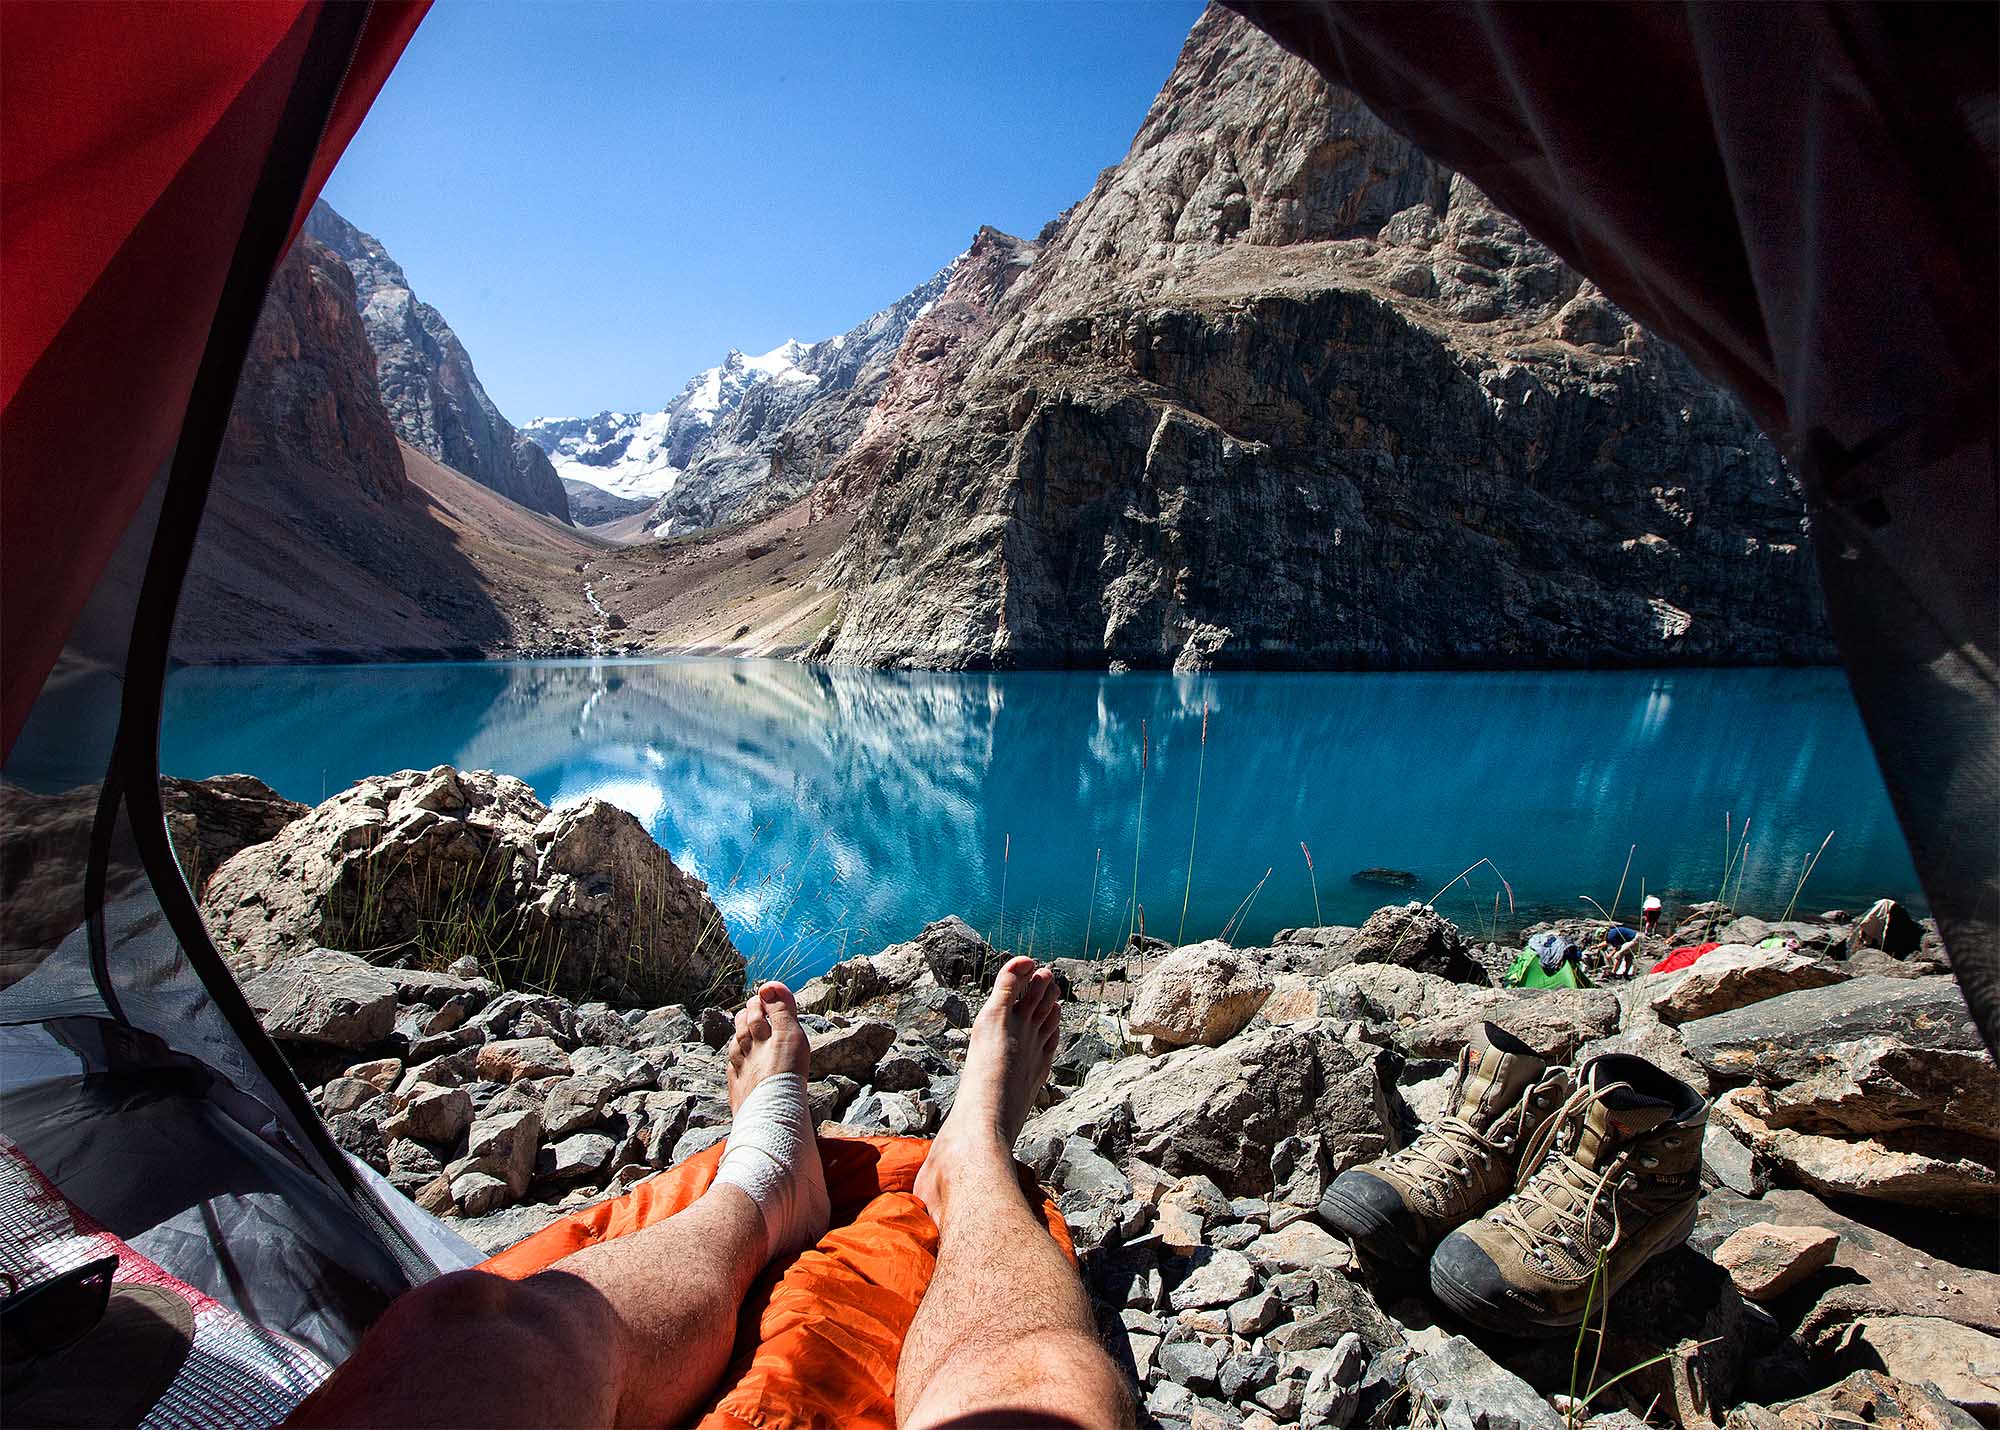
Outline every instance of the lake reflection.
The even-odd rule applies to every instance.
[[[1299,845],[1311,846],[1322,920],[1354,923],[1391,898],[1426,895],[1483,855],[1505,872],[1522,914],[1611,902],[1630,845],[1637,844],[1621,909],[1636,910],[1640,883],[1673,899],[1713,898],[1722,871],[1724,814],[1752,820],[1742,906],[1775,918],[1827,829],[1838,831],[1801,902],[1809,910],[1919,892],[1841,674],[1827,670],[1574,673],[1099,675],[1072,672],[965,675],[890,673],[755,661],[676,659],[664,661],[205,669],[177,672],[170,685],[161,764],[169,774],[255,773],[292,798],[315,802],[368,774],[444,763],[513,773],[553,805],[595,794],[635,813],[682,864],[706,878],[744,952],[798,977],[912,934],[927,920],[955,912],[1012,946],[1062,954],[1116,942],[1129,925],[1145,746],[1137,889],[1152,934],[1190,939],[1214,935],[1235,917],[1244,943],[1315,919],[1314,889]],[[1499,884],[1484,870],[1439,901],[1462,924],[1491,923]],[[1411,870],[1421,885],[1412,895],[1352,884],[1350,874],[1369,865]],[[1191,890],[1187,880],[1198,773],[1201,788]]]

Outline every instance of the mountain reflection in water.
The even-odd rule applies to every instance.
[[[312,803],[368,774],[444,763],[516,774],[553,805],[596,795],[634,812],[683,865],[707,880],[741,948],[762,966],[801,979],[840,957],[902,939],[950,912],[1026,951],[1081,953],[1087,923],[1094,946],[1116,943],[1129,923],[1143,738],[1147,752],[1138,886],[1148,932],[1174,939],[1187,893],[1186,939],[1215,936],[1253,893],[1237,943],[1314,921],[1314,895],[1300,844],[1311,846],[1324,921],[1357,923],[1382,902],[1426,895],[1484,855],[1510,880],[1520,917],[1611,903],[1629,846],[1637,844],[1620,912],[1636,912],[1641,881],[1673,902],[1714,897],[1722,873],[1724,817],[1752,821],[1741,907],[1775,919],[1826,831],[1837,831],[1800,903],[1805,911],[1918,895],[1917,882],[1841,674],[1831,670],[1568,673],[1105,675],[1071,672],[958,675],[810,667],[775,661],[674,660],[190,669],[173,676],[163,731],[162,769],[184,777],[243,771]],[[1491,924],[1499,883],[1484,869],[1438,901],[1468,929]],[[1379,866],[1414,872],[1419,888],[1404,894],[1350,882],[1352,872]],[[1210,716],[1191,892],[1186,885],[1204,707]]]

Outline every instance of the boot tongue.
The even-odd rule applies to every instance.
[[[1575,1155],[1586,1166],[1594,1166],[1624,1143],[1670,1119],[1674,1109],[1666,1100],[1642,1093],[1609,1077],[1600,1077],[1600,1069],[1592,1068],[1589,1082],[1593,1088],[1603,1086],[1603,1094],[1589,1103]]]
[[[1530,1052],[1509,1050],[1506,1045],[1517,1041],[1491,1023],[1483,1023],[1473,1034],[1461,1058],[1461,1072],[1452,1107],[1452,1114],[1482,1130],[1498,1115],[1514,1105],[1522,1091],[1542,1076],[1548,1065]]]

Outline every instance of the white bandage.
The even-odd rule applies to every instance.
[[[764,1218],[770,1259],[788,1255],[816,1242],[827,1228],[828,1201],[802,1076],[788,1072],[768,1075],[754,1087],[737,1113],[714,1182],[738,1187],[755,1202]]]

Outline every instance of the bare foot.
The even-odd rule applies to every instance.
[[[1025,957],[1014,957],[1003,966],[972,1027],[966,1060],[954,1103],[916,1179],[914,1190],[941,1226],[945,1219],[953,1181],[971,1166],[1003,1169],[1010,1178],[1012,1148],[1027,1118],[1034,1095],[1047,1080],[1060,1032],[1060,1008],[1053,973]]]
[[[784,984],[769,980],[758,987],[735,1019],[736,1032],[728,1057],[728,1090],[732,1112],[739,1114],[755,1089],[775,1074],[798,1074],[789,1105],[770,1104],[768,1095],[752,1113],[756,1133],[732,1126],[732,1144],[739,1132],[755,1138],[765,1170],[752,1173],[759,1190],[750,1194],[765,1215],[771,1255],[784,1255],[817,1241],[829,1224],[830,1205],[804,1084],[809,1075],[810,1044],[798,1021],[794,996]],[[734,1151],[725,1149],[724,1174]]]
[[[795,998],[781,982],[770,981],[761,984],[735,1016],[735,1035],[728,1056],[728,1093],[732,1112],[738,1110],[753,1087],[771,1073],[796,1072],[804,1079],[809,1076],[810,1048],[808,1037],[797,1021]]]

